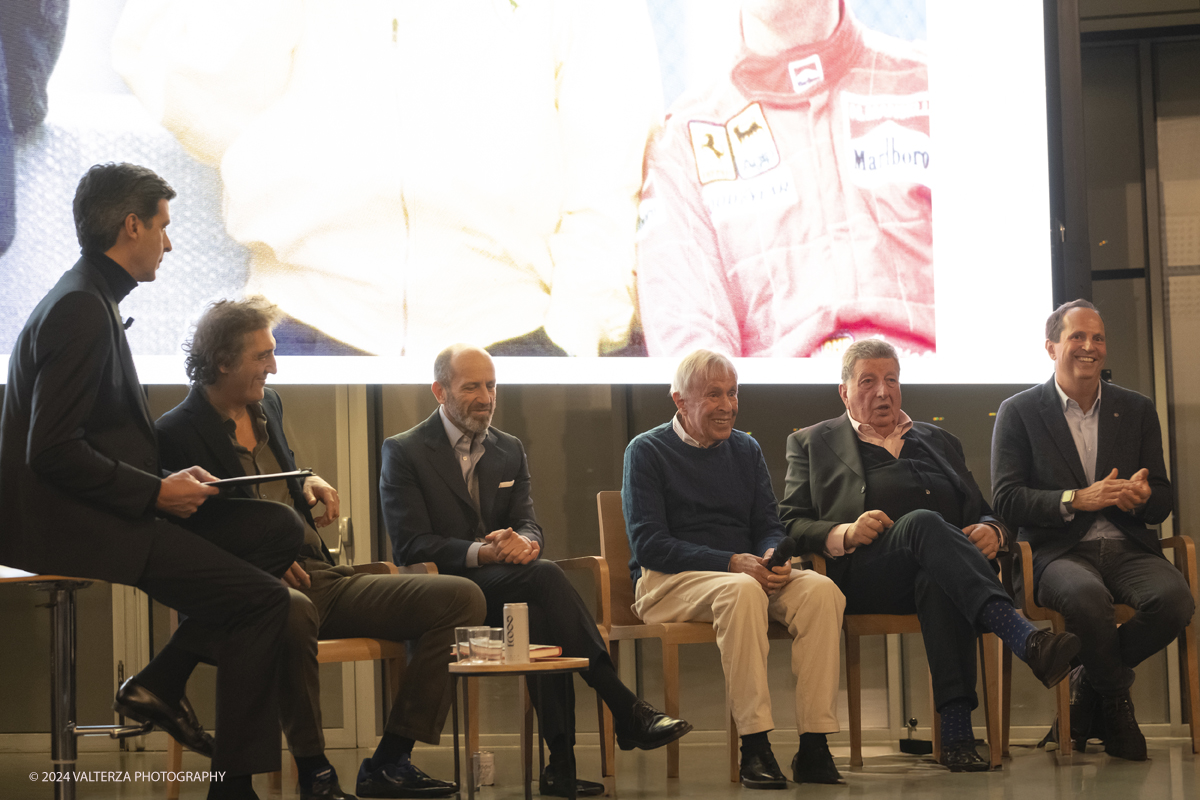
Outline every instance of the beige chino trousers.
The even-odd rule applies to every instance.
[[[793,570],[791,580],[773,596],[768,596],[759,582],[747,574],[700,571],[662,573],[643,567],[632,610],[648,624],[691,621],[712,623],[724,670],[727,703],[741,735],[774,730],[767,676],[768,637],[767,630],[769,619],[783,623],[792,635],[791,662],[795,683],[795,708],[798,733],[833,733],[839,730],[836,709],[840,662],[840,635],[845,598],[832,580],[812,571]]]

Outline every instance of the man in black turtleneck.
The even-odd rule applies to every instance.
[[[184,744],[213,759],[209,798],[255,798],[250,775],[280,769],[280,740],[276,664],[289,607],[288,592],[278,578],[293,563],[303,540],[303,522],[291,508],[264,501],[208,500],[219,490],[203,483],[213,477],[199,466],[166,475],[159,468],[156,437],[117,306],[139,282],[154,280],[164,253],[170,250],[168,202],[176,193],[161,177],[141,166],[109,163],[92,167],[79,183],[74,201],[75,224],[83,255],[35,308],[12,349],[0,428],[0,495],[8,520],[0,534],[0,563],[39,573],[67,575],[132,585],[188,617],[145,669],[121,687],[113,707],[130,718],[157,724]],[[217,714],[221,722],[216,742],[204,732],[183,695],[188,676],[200,659],[217,664]],[[187,520],[204,502],[219,502],[201,523]],[[226,552],[209,539],[238,538],[239,553]]]

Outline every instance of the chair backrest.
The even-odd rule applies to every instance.
[[[631,553],[622,506],[620,491],[602,491],[597,494],[598,513],[601,536],[601,555],[609,567],[610,596],[612,623],[616,625],[637,625],[643,622],[633,613],[634,589],[629,570]]]

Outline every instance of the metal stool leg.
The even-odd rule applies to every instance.
[[[51,641],[51,725],[52,769],[56,772],[72,772],[76,770],[77,747],[75,732],[76,690],[75,673],[76,639],[74,603],[74,585],[56,583],[48,587],[52,634]],[[56,781],[54,785],[55,800],[74,800],[76,795],[74,781]]]

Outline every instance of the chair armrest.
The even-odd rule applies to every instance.
[[[596,595],[596,604],[598,621],[605,631],[610,631],[612,626],[610,593],[609,588],[609,570],[606,561],[598,556],[579,557],[554,561],[563,570],[582,570],[592,573]]]
[[[1195,603],[1200,606],[1200,584],[1198,580],[1195,544],[1191,537],[1186,535],[1179,535],[1160,541],[1162,548],[1172,548],[1175,552],[1175,565],[1180,570],[1192,593]]]
[[[809,553],[800,557],[801,564],[810,564],[813,571],[823,576],[827,576],[827,570],[826,561],[823,555],[816,553]]]
[[[354,574],[438,574],[437,565],[429,561],[406,566],[398,566],[389,562],[371,562],[366,564],[354,565]]]
[[[1021,607],[1026,610],[1038,608],[1034,598],[1033,561],[1031,546],[1025,541],[1018,541],[1017,545],[1020,556],[1022,576],[1023,580]]]

